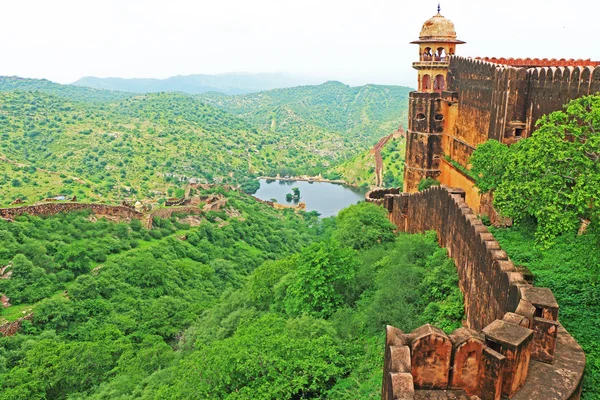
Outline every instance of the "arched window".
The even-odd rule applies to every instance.
[[[421,88],[422,86],[422,91],[426,91],[431,90],[431,79],[429,75],[424,75],[422,79],[422,83]]]
[[[439,47],[441,48],[438,48],[435,56],[435,60],[438,61],[445,61],[446,57],[446,53],[444,48],[443,47]]]
[[[443,75],[437,75],[434,82],[434,91],[441,92],[441,91],[445,90],[445,79]]]
[[[426,47],[428,48],[425,48],[422,56],[422,61],[431,61],[432,59],[432,50],[430,47]]]

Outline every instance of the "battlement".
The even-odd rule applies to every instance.
[[[435,398],[498,399],[505,397],[519,400],[530,399],[578,399],[585,365],[585,356],[579,346],[558,321],[558,305],[550,289],[532,287],[522,273],[512,262],[488,230],[464,201],[464,191],[440,186],[416,193],[398,193],[399,189],[377,190],[367,193],[367,201],[380,204],[388,210],[390,220],[403,232],[417,233],[432,230],[437,231],[439,244],[447,249],[457,268],[460,288],[464,295],[466,326],[449,335],[427,324],[407,335],[395,328],[388,327],[387,334],[382,400],[427,398],[426,391],[454,390],[453,396]]]
[[[600,66],[600,61],[593,61],[590,59],[554,59],[556,58],[549,59],[545,58],[541,59],[537,58],[507,58],[485,57],[476,57],[475,59],[495,64],[509,66],[526,68],[543,67],[561,67],[572,66],[574,67],[579,66],[583,67],[588,66]]]

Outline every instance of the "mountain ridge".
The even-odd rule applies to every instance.
[[[71,84],[73,86],[83,86],[98,89],[123,91],[137,93],[148,93],[168,91],[179,91],[190,94],[199,94],[213,91],[225,94],[235,95],[251,93],[279,88],[283,88],[322,83],[324,79],[313,78],[304,76],[285,73],[260,73],[232,72],[234,73],[178,75],[165,78],[131,78],[109,77],[102,78],[90,76],[83,77]]]

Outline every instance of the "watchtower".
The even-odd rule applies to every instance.
[[[418,71],[418,91],[423,92],[440,92],[446,89],[446,83],[449,64],[449,57],[455,54],[457,45],[464,44],[464,41],[458,40],[454,25],[451,21],[440,14],[441,8],[438,3],[438,13],[424,23],[418,40],[411,42],[411,44],[419,44],[419,61],[413,63],[413,67]]]
[[[457,111],[457,93],[449,92],[446,86],[451,56],[455,54],[456,46],[465,42],[457,39],[455,28],[452,22],[440,14],[440,7],[438,4],[438,13],[424,23],[418,40],[410,43],[419,44],[419,61],[413,63],[413,67],[418,71],[418,90],[410,93],[409,98],[409,114],[404,183],[404,192],[415,192],[420,181],[428,177],[437,178],[441,175],[440,161],[443,156],[443,134],[452,124],[453,117]]]

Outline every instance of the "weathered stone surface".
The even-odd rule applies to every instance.
[[[430,325],[426,325],[412,332],[413,339],[411,343],[411,360],[412,366],[411,370],[414,381],[415,387],[419,389],[446,389],[448,385],[452,347],[452,343],[446,334],[441,330]]]
[[[559,322],[535,317],[532,326],[534,332],[532,348],[532,358],[541,362],[552,363],[554,359]]]
[[[523,386],[527,378],[531,353],[531,345],[533,334],[532,330],[500,320],[497,320],[483,329],[486,340],[486,345],[501,354],[505,357],[502,390],[502,395],[510,398]]]
[[[410,373],[390,373],[388,383],[389,381],[388,396],[385,400],[413,400],[415,397],[415,392],[413,383],[413,379]]]
[[[474,398],[467,395],[464,391],[456,390],[435,390],[437,391],[429,390],[417,390],[415,393],[415,400],[474,400]]]
[[[478,388],[478,396],[483,400],[500,400],[502,391],[504,369],[505,357],[501,354],[489,348],[485,347],[482,353],[482,364],[479,373],[479,380],[480,384]]]
[[[528,318],[522,315],[514,313],[509,312],[504,315],[503,320],[503,321],[507,322],[527,328],[530,328],[530,323]]]
[[[474,395],[478,393],[479,381],[479,371],[481,364],[481,357],[484,346],[483,338],[475,331],[464,328],[460,328],[454,332],[450,337],[453,344],[453,351],[450,388],[455,389],[461,389],[470,395]]]
[[[60,203],[50,203],[28,206],[8,208],[0,208],[0,218],[9,219],[14,219],[15,217],[26,213],[32,215],[53,215],[61,213],[82,210],[90,210],[95,214],[99,215],[114,216],[124,218],[130,218],[141,219],[143,214],[125,206],[115,206],[93,203],[78,203],[62,202]]]
[[[523,300],[528,302],[536,308],[536,312],[535,316],[555,321],[558,319],[558,312],[559,306],[551,290],[547,288],[539,288],[530,286],[532,287],[527,287],[521,288],[521,296]]]
[[[534,399],[555,400],[575,400],[579,399],[581,389],[581,385],[585,367],[585,354],[579,345],[567,331],[563,327],[559,325],[558,330],[557,342],[555,356],[553,364],[549,364],[532,360],[530,366],[526,384],[511,400],[530,400]]]
[[[0,326],[0,333],[3,336],[12,336],[17,333],[21,326],[23,321],[27,320],[31,321],[33,318],[33,312],[27,315],[16,320],[11,322],[7,322],[1,325]]]

